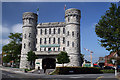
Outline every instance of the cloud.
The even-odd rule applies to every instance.
[[[5,25],[0,25],[0,34],[5,34],[10,33],[10,29],[9,29],[7,24],[3,24]]]
[[[9,43],[9,39],[0,39],[0,45],[5,45]]]
[[[22,33],[22,25],[23,27],[22,23],[19,23],[12,26],[12,32],[15,33]]]

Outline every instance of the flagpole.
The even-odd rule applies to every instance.
[[[37,8],[37,12],[38,18],[38,24],[39,22],[39,8]]]

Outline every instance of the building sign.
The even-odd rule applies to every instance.
[[[60,45],[58,44],[50,44],[46,45],[40,45],[40,47],[60,47]]]
[[[41,64],[38,62],[36,62],[36,64]]]

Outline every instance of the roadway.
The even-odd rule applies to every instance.
[[[19,72],[5,71],[1,70],[2,72],[2,80],[74,80],[72,79],[79,80],[119,80],[113,76],[115,75],[111,73],[112,74],[78,74],[64,75],[51,75],[39,74],[27,73]]]

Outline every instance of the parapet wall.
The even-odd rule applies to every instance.
[[[39,28],[40,27],[58,27],[56,26],[61,27],[65,26],[65,22],[49,22],[47,23],[40,23],[36,26]]]

